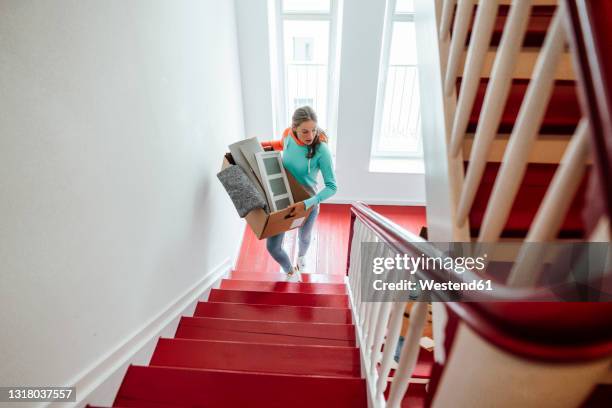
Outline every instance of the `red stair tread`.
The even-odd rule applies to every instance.
[[[282,273],[262,273],[243,271],[233,271],[231,274],[231,280],[238,280],[261,281],[281,282],[286,280],[286,275]],[[302,273],[302,282],[319,283],[344,283],[345,277],[344,275],[336,274],[320,274]]]
[[[557,168],[555,164],[530,163],[520,187],[503,232],[502,237],[525,237],[530,226]],[[473,206],[469,216],[470,227],[472,236],[478,236],[484,216],[500,165],[499,163],[487,163],[483,177],[475,197]],[[584,198],[588,180],[589,171],[587,171],[572,203],[561,229],[559,238],[580,238],[584,236],[585,227],[582,217],[582,209],[584,205]]]
[[[411,383],[408,388],[407,392],[401,402],[400,407],[403,408],[425,408],[427,405],[427,393],[426,384],[416,383]],[[391,383],[389,383],[384,393],[386,399],[387,399],[391,388]]]
[[[225,370],[302,375],[307,375],[360,377],[360,360],[359,349],[346,347],[265,344],[255,343],[231,342],[183,339],[170,339],[160,338],[151,359],[150,365]]]
[[[578,123],[582,116],[577,95],[575,81],[567,80],[556,80],[553,91],[539,131],[540,134],[573,134]],[[497,133],[511,133],[517,117],[521,104],[529,83],[529,79],[513,79],[509,94]],[[467,132],[472,133],[476,132],[478,122],[484,99],[488,82],[488,78],[483,78],[480,82],[468,124]],[[457,94],[460,90],[461,77],[457,81]]]
[[[221,284],[220,289],[256,291],[262,291],[284,293],[300,293],[323,294],[347,294],[346,285],[337,283],[308,283],[286,282],[273,282],[246,280],[242,280],[224,279]]]
[[[212,289],[209,296],[210,301],[218,302],[279,305],[298,306],[324,307],[347,308],[349,305],[347,295],[312,294],[296,293],[282,293],[254,291],[245,291],[218,289]]]
[[[247,320],[282,321],[313,323],[327,323],[348,324],[352,323],[352,317],[349,309],[299,306],[272,305],[258,304],[247,304],[216,302],[199,302],[194,313],[195,317],[210,317],[229,318]]]
[[[426,350],[422,348],[420,348],[416,366],[412,375],[413,378],[426,379],[430,379],[432,370],[434,364],[433,353]],[[389,374],[389,377],[393,377],[395,375],[395,371],[393,368]]]
[[[367,407],[365,380],[357,378],[339,378],[246,373],[159,367],[130,366],[123,381],[115,401],[115,406],[136,407],[151,407],[155,403],[161,404],[165,403],[171,406],[204,406],[208,408],[251,407],[284,408],[289,406],[295,408]]]
[[[355,347],[355,333],[353,324],[298,323],[294,322],[260,321],[197,317],[181,317],[175,336],[177,338],[185,338],[207,340],[248,341],[259,343],[288,344],[302,344]]]
[[[525,37],[523,43],[523,47],[541,47],[543,43],[549,26],[556,8],[555,6],[532,6],[531,15],[526,28]],[[499,5],[498,14],[494,24],[490,46],[495,47],[499,46],[504,28],[509,14],[509,5]],[[473,17],[466,41],[466,46],[469,45],[470,37],[475,20]],[[475,8],[474,14],[477,12]]]

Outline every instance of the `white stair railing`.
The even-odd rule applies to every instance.
[[[397,252],[381,239],[372,226],[363,222],[366,217],[401,234],[407,234],[404,239],[416,243],[425,241],[408,233],[395,224],[377,214],[359,202],[352,207],[365,217],[361,218],[356,217],[353,223],[353,230],[350,249],[350,261],[348,271],[348,282],[352,307],[362,359],[362,368],[367,381],[372,406],[378,408],[386,407],[398,408],[407,391],[416,365],[420,345],[420,341],[428,311],[428,302],[415,302],[411,310],[409,324],[406,333],[400,333],[407,302],[390,299],[375,301],[364,293],[364,287],[371,283],[364,274],[362,259],[371,259],[376,256],[394,257]],[[383,395],[388,387],[390,373],[394,365],[394,358],[401,334],[405,335],[400,357],[387,399]]]

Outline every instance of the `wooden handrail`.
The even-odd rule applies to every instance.
[[[612,32],[610,21],[612,14],[612,3],[607,1],[581,0],[563,0],[567,11],[568,35],[571,46],[581,94],[580,102],[591,126],[590,132],[596,170],[589,193],[587,215],[588,227],[593,228],[602,214],[607,214],[609,219],[612,212],[612,185],[609,178],[612,173],[612,50],[609,45]]]

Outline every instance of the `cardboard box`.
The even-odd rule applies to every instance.
[[[248,213],[245,218],[248,224],[259,240],[302,226],[313,207],[305,211],[301,210],[295,211],[291,214],[289,209],[273,212],[268,214],[262,209],[255,209]],[[285,169],[290,186],[294,201],[296,203],[312,197],[295,179],[289,171]],[[231,165],[236,165],[230,153],[226,153],[223,159],[222,170]]]

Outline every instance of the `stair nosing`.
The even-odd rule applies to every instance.
[[[251,303],[233,302],[213,301],[207,300],[209,301],[199,301],[198,303],[224,304],[229,305],[238,305],[255,306],[278,307],[285,308],[289,307],[306,308],[326,310],[332,310],[351,311],[350,307],[343,308],[337,307],[310,306],[306,305],[285,305],[258,303]]]
[[[268,323],[299,324],[318,325],[325,326],[345,326],[348,328],[353,328],[356,326],[352,323],[337,323],[315,322],[303,322],[287,321],[265,320],[259,320],[237,319],[220,317],[198,316],[181,316],[181,321],[183,318],[194,319],[203,319],[226,320],[237,321],[254,322],[252,321],[259,322]],[[216,302],[219,303],[225,303],[223,302]],[[196,326],[189,326],[192,327],[198,327]]]
[[[300,348],[322,348],[339,349],[337,348],[347,349],[353,352],[359,351],[359,346],[339,346],[317,345],[288,344],[277,344],[263,343],[248,341],[249,342],[241,341],[212,340],[204,339],[199,339],[167,337],[159,337],[158,342],[162,340],[166,341],[169,340],[176,340],[180,341],[193,342],[226,343],[236,344],[243,345],[254,345],[268,347],[275,347]]]

